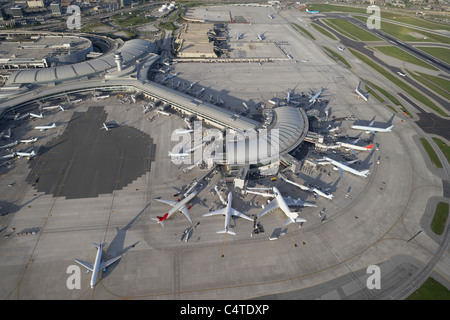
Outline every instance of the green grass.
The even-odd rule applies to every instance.
[[[433,137],[432,139],[438,147],[439,147],[446,158],[448,163],[450,164],[450,146],[449,146],[444,142],[441,139]]]
[[[394,107],[390,105],[386,105],[387,108],[391,109],[394,113],[398,113],[398,112]],[[412,117],[411,115],[410,117]]]
[[[416,48],[425,52],[447,63],[448,64],[450,64],[450,49],[437,47],[416,47]]]
[[[413,27],[409,27],[395,24],[384,21],[381,21],[381,31],[385,32],[389,34],[402,41],[409,42],[438,42],[448,44],[450,44],[450,38],[442,35],[428,32],[416,29]],[[368,17],[360,16],[353,16],[361,21],[366,22]]]
[[[341,56],[334,51],[324,46],[323,48],[327,50],[334,58],[339,60],[343,63],[349,68],[351,68],[350,64]]]
[[[417,65],[423,67],[431,69],[435,71],[438,71],[438,69],[430,65],[415,57],[401,49],[397,47],[393,46],[378,46],[374,48],[380,51],[385,54],[400,60]]]
[[[420,138],[421,142],[429,157],[434,166],[438,168],[443,168],[441,161],[440,162],[439,158],[429,142],[424,138]]]
[[[169,22],[160,23],[158,26],[158,27],[163,29],[172,31],[176,29],[175,25],[172,22],[168,21]]]
[[[434,279],[430,277],[423,283],[421,287],[407,298],[407,300],[450,300],[450,291],[445,287]]]
[[[387,19],[407,24],[414,26],[420,27],[433,30],[446,30],[450,31],[450,26],[446,24],[442,24],[429,21],[422,18],[415,17],[407,15],[402,15],[398,13],[393,12],[389,12],[382,10],[381,13],[381,19]]]
[[[415,89],[411,87],[404,82],[399,79],[394,75],[380,66],[370,59],[364,55],[354,50],[349,48],[348,50],[359,59],[374,69],[407,93],[414,98],[430,108],[434,110],[443,116],[448,117],[448,114],[436,105],[430,100]]]
[[[295,27],[295,29],[296,27],[298,32],[299,30],[308,36],[313,40],[316,40],[316,38],[308,31],[302,27],[296,24],[297,23],[292,23]]]
[[[155,21],[155,19],[150,17],[143,17],[139,16],[140,12],[136,10],[134,11],[129,12],[129,14],[117,14],[112,16],[112,18],[116,24],[123,28],[128,27],[134,26],[151,22]]]
[[[364,8],[358,8],[343,6],[332,5],[324,4],[312,4],[308,6],[308,10],[313,11],[330,12],[334,11],[339,12],[349,12],[362,13],[366,13],[366,9]]]
[[[445,79],[437,76],[433,76],[428,74],[417,72],[419,75],[431,82],[437,86],[448,92],[450,92],[450,80]]]
[[[450,100],[450,95],[448,90],[444,90],[440,87],[429,81],[424,77],[411,71],[406,69],[407,72],[416,80],[429,88],[433,91],[445,98],[449,100]]]
[[[366,81],[370,86],[374,88],[383,95],[389,100],[393,103],[398,106],[402,106],[400,102],[399,102],[397,98],[396,98],[391,94],[382,88],[369,81],[366,80]]]
[[[316,24],[312,24],[312,25],[315,29],[331,39],[336,40],[337,40],[334,35],[329,32],[323,28]]]
[[[346,20],[340,19],[326,19],[330,22],[335,26],[343,30],[357,39],[361,41],[381,41],[381,39],[374,35],[366,31]]]
[[[449,204],[445,202],[439,202],[436,207],[435,213],[432,221],[430,225],[432,230],[435,234],[440,235],[444,232],[448,216],[449,210]]]

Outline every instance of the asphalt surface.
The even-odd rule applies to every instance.
[[[449,140],[449,135],[448,129],[449,127],[449,120],[444,119],[430,112],[427,112],[401,93],[396,93],[412,105],[419,112],[418,114],[419,120],[415,121],[419,127],[429,134],[439,135]],[[366,48],[364,42],[354,41],[340,34],[319,20],[316,23],[334,34],[341,42],[345,46],[356,50],[368,57],[378,64],[388,69],[394,73],[398,71],[403,71],[400,69],[389,65],[374,55],[374,52]],[[450,105],[444,100],[429,90],[418,84],[407,76],[404,78],[407,82],[425,95],[436,101],[440,107],[444,107],[445,109],[450,110]],[[356,19],[350,17],[346,20],[352,21]],[[374,35],[380,36],[381,32],[378,32]]]
[[[103,107],[90,107],[87,112],[75,112],[68,124],[63,134],[57,137],[39,149],[38,156],[29,162],[31,171],[27,178],[28,182],[35,186],[38,191],[55,196],[64,196],[68,199],[96,197],[100,194],[106,194],[122,188],[150,170],[153,153],[155,146],[148,135],[134,128],[123,125],[115,125],[108,131],[100,129],[107,116]]]

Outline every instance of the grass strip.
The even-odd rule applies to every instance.
[[[441,161],[440,161],[438,156],[434,150],[431,145],[425,138],[420,138],[421,142],[429,157],[434,166],[438,168],[443,168]]]

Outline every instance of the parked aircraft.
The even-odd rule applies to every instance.
[[[316,93],[315,94],[311,94],[307,93],[310,98],[308,102],[312,105],[313,104],[318,100],[319,100],[319,99],[321,95],[324,91],[325,90],[327,89],[323,87],[322,86],[321,90],[320,90]]]
[[[160,223],[164,228],[164,221],[169,218],[173,214],[178,211],[182,212],[186,217],[189,221],[191,223],[193,222],[192,221],[188,211],[191,207],[191,206],[186,204],[190,201],[196,196],[198,192],[194,191],[186,196],[184,199],[176,201],[157,199],[155,199],[155,200],[169,205],[173,207],[167,213],[162,216],[158,216],[155,218],[150,218],[153,220],[158,222],[156,223]]]
[[[193,130],[191,129],[176,129],[175,132],[177,134],[184,134],[193,132]]]
[[[307,9],[306,8],[306,12],[311,14],[315,14],[320,13],[320,11],[314,10],[315,11],[311,11]]]
[[[266,38],[264,34],[265,32],[261,34],[258,33],[257,36],[260,41],[266,40],[264,39]]]
[[[318,189],[314,187],[309,187],[301,185],[289,180],[281,173],[279,174],[281,178],[281,179],[288,183],[289,183],[298,187],[303,190],[307,191],[312,192],[317,196],[321,196],[329,200],[332,200],[333,196],[332,194],[328,194],[323,191]]]
[[[101,262],[103,252],[103,248],[108,244],[106,243],[94,243],[94,245],[97,249],[97,252],[94,264],[82,260],[76,259],[75,260],[75,261],[84,267],[88,269],[88,272],[91,271],[92,275],[90,283],[91,289],[92,287],[93,289],[97,282],[98,274],[101,271],[106,271],[106,267],[107,267],[121,258],[121,255],[115,257],[105,262]]]
[[[340,147],[342,147],[350,149],[352,152],[352,153],[356,155],[355,150],[362,151],[367,151],[372,149],[374,145],[375,144],[371,144],[366,146],[360,146],[355,144],[361,139],[359,138],[349,143],[343,142],[336,142],[336,144]]]
[[[171,74],[165,77],[161,80],[161,83],[163,83],[172,78],[176,77],[178,74],[179,73],[173,73],[175,74]]]
[[[189,156],[189,153],[173,153],[169,151],[168,155],[171,157],[185,157]]]
[[[29,115],[34,118],[43,118],[43,114],[41,112],[39,115],[32,113],[29,114]]]
[[[16,152],[16,154],[19,158],[24,157],[28,157],[26,158],[30,159],[36,155],[35,151],[34,150],[30,152]]]
[[[42,110],[51,110],[60,109],[61,111],[65,111],[63,107],[60,105],[54,105],[56,106],[42,107]],[[76,101],[71,101],[74,102]]]
[[[232,199],[232,194],[230,191],[228,195],[228,200],[226,203],[226,207],[225,207],[221,209],[210,212],[203,215],[204,216],[224,215],[225,217],[224,228],[225,229],[215,232],[219,234],[224,233],[235,235],[237,234],[229,229],[229,225],[231,217],[232,216],[236,216],[250,221],[254,221],[253,219],[242,213],[232,208],[231,209]]]
[[[361,91],[360,86],[361,82],[361,80],[355,90],[356,94],[357,92],[358,97],[360,97],[365,101],[367,102],[368,100],[368,93]]]
[[[325,164],[333,164],[339,171],[341,178],[343,177],[343,171],[346,171],[358,176],[360,176],[366,178],[370,172],[369,170],[365,170],[359,171],[348,166],[351,163],[349,162],[345,164],[332,159],[327,157],[323,157],[325,158],[319,159],[317,163],[320,165]],[[356,162],[358,160],[356,160],[352,162]]]
[[[274,16],[272,15],[268,15],[268,16],[270,19],[274,19]]]
[[[373,127],[374,121],[376,120],[372,120],[370,124],[368,126],[352,125],[351,128],[357,130],[362,130],[367,132],[365,133],[369,133],[376,134],[376,132],[391,132],[394,125],[392,125],[386,128]]]
[[[13,154],[3,155],[5,156],[0,156],[0,160],[9,159],[15,157],[15,153],[11,153]]]
[[[33,138],[20,140],[18,141],[21,143],[27,143],[25,144],[36,142],[38,138],[36,137]]]
[[[52,125],[48,126],[37,126],[33,128],[39,130],[41,131],[44,131],[48,129],[56,128],[56,124],[54,122]]]
[[[259,213],[258,218],[262,217],[262,216],[279,208],[287,216],[287,220],[284,222],[284,226],[297,222],[302,223],[307,221],[302,218],[298,217],[298,213],[290,211],[289,206],[301,206],[316,207],[316,205],[312,203],[306,202],[300,199],[293,199],[289,197],[285,198],[281,194],[277,188],[273,187],[274,188],[247,188],[246,192],[261,195],[265,197],[275,198]],[[259,189],[271,191],[271,193],[264,193],[252,191],[252,189]]]
[[[109,131],[112,126],[108,125],[105,123],[103,123],[101,128],[99,129],[102,130],[104,129],[105,131]]]

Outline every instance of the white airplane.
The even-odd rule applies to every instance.
[[[37,141],[39,139],[36,137],[28,139],[20,140],[18,141],[21,143],[25,143],[27,144],[32,143]]]
[[[355,144],[361,139],[359,138],[357,139],[356,139],[350,143],[342,142],[336,142],[337,146],[347,148],[351,150],[353,154],[355,154],[356,156],[355,150],[362,151],[367,151],[372,149],[374,145],[375,144],[371,144],[366,146],[360,146]]]
[[[64,108],[60,105],[54,105],[56,106],[42,107],[42,110],[49,110],[60,109],[61,111],[65,111]],[[76,101],[71,101],[74,102]]]
[[[270,19],[274,19],[274,16],[272,15],[268,15],[268,16]]]
[[[169,151],[168,154],[171,157],[185,157],[189,156],[189,153],[173,153]]]
[[[176,77],[178,74],[179,73],[174,73],[176,74],[172,74],[167,76],[161,80],[161,83],[163,83],[172,78]]]
[[[15,121],[19,121],[24,119],[30,115],[30,113],[27,113],[25,114],[21,116],[20,116],[18,113],[14,119]]]
[[[243,39],[244,35],[245,34],[239,34],[236,36],[236,40],[238,40]]]
[[[316,200],[317,198],[317,196],[321,196],[329,200],[331,200],[333,199],[333,195],[332,194],[328,194],[314,187],[309,187],[301,185],[287,179],[284,175],[280,173],[279,176],[280,174],[281,179],[288,183],[289,183],[298,187],[303,190],[307,191],[312,192],[316,195]]]
[[[160,110],[156,110],[156,112],[163,115],[170,116],[170,113]]]
[[[360,88],[361,80],[358,85],[355,89],[356,94],[357,92],[358,98],[360,97],[365,101],[367,102],[368,100],[368,93],[362,92]]]
[[[39,115],[32,113],[28,114],[31,116],[29,117],[36,118],[43,118],[43,114],[41,112]]]
[[[181,134],[190,133],[194,131],[191,129],[176,129],[175,132],[177,134]]]
[[[320,96],[326,88],[323,88],[322,86],[321,90],[316,93],[316,94],[313,95],[306,93],[310,96],[310,100],[308,101],[310,104],[314,104],[318,99],[319,101]]]
[[[75,261],[84,267],[88,269],[88,272],[91,271],[92,275],[90,283],[91,289],[92,287],[93,289],[97,282],[98,274],[101,271],[105,271],[107,267],[113,263],[121,258],[121,255],[115,257],[105,262],[101,261],[102,257],[103,249],[107,244],[108,243],[98,243],[100,244],[94,243],[94,246],[97,248],[97,252],[94,264],[82,260],[76,259],[75,260]]]
[[[227,207],[207,213],[202,216],[206,216],[223,215],[225,216],[224,228],[225,229],[215,232],[219,234],[224,233],[235,235],[237,234],[229,229],[229,225],[231,217],[231,216],[235,216],[251,221],[253,221],[253,219],[242,213],[232,208],[231,209],[232,198],[232,194],[231,191],[228,195],[228,200],[226,206]]]
[[[15,157],[15,153],[11,153],[13,154],[9,154],[4,156],[0,156],[0,160],[9,159]]]
[[[36,155],[35,151],[34,150],[30,152],[16,152],[16,154],[19,158],[24,157],[28,157],[26,158],[30,159]]]
[[[173,207],[167,213],[162,216],[158,216],[155,218],[150,218],[155,221],[156,221],[162,225],[163,228],[164,226],[164,221],[169,218],[173,214],[178,211],[182,212],[186,217],[189,221],[191,223],[193,222],[192,221],[188,211],[191,207],[191,206],[186,204],[190,201],[197,195],[197,191],[191,193],[183,199],[178,201],[165,200],[159,199],[154,199],[156,200],[169,205]]]
[[[110,95],[104,95],[102,96],[96,96],[95,99],[97,100],[106,99],[110,97]]]
[[[331,159],[327,157],[323,157],[325,158],[318,160],[318,162],[317,162],[319,165],[324,164],[333,164],[339,171],[341,178],[343,177],[343,171],[346,171],[358,176],[360,176],[366,178],[370,172],[369,170],[365,170],[359,171],[348,166],[351,163],[344,164],[335,160]],[[354,162],[358,160],[353,161]]]
[[[265,32],[261,34],[258,33],[257,36],[260,41],[266,40],[265,39],[266,37],[264,35]]]
[[[297,212],[290,211],[289,206],[317,207],[315,204],[306,202],[300,199],[293,199],[289,197],[285,198],[281,194],[277,188],[273,187],[274,188],[247,188],[246,192],[261,195],[266,197],[270,197],[275,198],[266,206],[265,206],[258,216],[258,218],[262,217],[262,216],[279,208],[287,216],[287,220],[284,222],[284,226],[288,225],[292,223],[302,223],[307,221],[299,217]],[[248,189],[260,189],[272,191],[272,193],[266,193],[256,192]]]
[[[112,126],[109,126],[105,123],[103,123],[101,128],[99,129],[102,130],[104,129],[105,131],[109,131]]]
[[[38,126],[34,127],[34,129],[42,131],[44,131],[48,129],[56,128],[56,124],[54,123],[50,126]]]
[[[351,128],[357,130],[362,130],[367,132],[365,133],[369,133],[376,134],[376,132],[391,132],[394,125],[392,125],[386,128],[373,127],[374,121],[376,120],[373,120],[368,126],[352,125]]]
[[[4,145],[0,146],[0,149],[8,148],[16,146],[19,142],[18,141],[14,141],[14,142]]]

